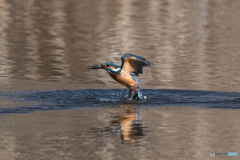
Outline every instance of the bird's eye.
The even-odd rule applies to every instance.
[[[102,67],[107,67],[107,64],[102,64]]]

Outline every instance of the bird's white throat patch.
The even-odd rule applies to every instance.
[[[117,72],[121,70],[121,68],[117,68],[115,69],[116,68],[112,69],[114,72]]]

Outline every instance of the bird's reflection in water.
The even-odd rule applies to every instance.
[[[142,145],[140,140],[144,138],[146,136],[145,133],[147,132],[146,127],[142,127],[142,121],[139,120],[139,108],[133,105],[121,105],[120,107],[125,111],[117,114],[119,115],[117,115],[113,116],[109,126],[104,128],[91,127],[90,129],[89,136],[100,139],[105,140],[109,138],[114,139],[117,137],[121,138],[121,143],[123,144],[127,144]]]
[[[143,130],[142,123],[140,123],[139,118],[139,110],[136,106],[130,105],[121,105],[120,107],[126,110],[126,112],[120,115],[114,117],[114,120],[112,120],[110,125],[109,130],[112,133],[120,133],[121,135],[122,143],[124,144],[128,144],[132,143],[136,141],[136,139],[142,139],[144,135],[143,132]]]

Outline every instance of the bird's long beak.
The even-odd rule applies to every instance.
[[[102,69],[100,66],[100,64],[97,65],[89,66],[89,69]]]

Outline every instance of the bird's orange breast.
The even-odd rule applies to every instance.
[[[137,82],[133,79],[131,75],[122,73],[119,75],[116,74],[118,73],[114,73],[110,74],[112,78],[121,84],[126,86],[128,88],[132,87],[136,87],[137,86]]]

